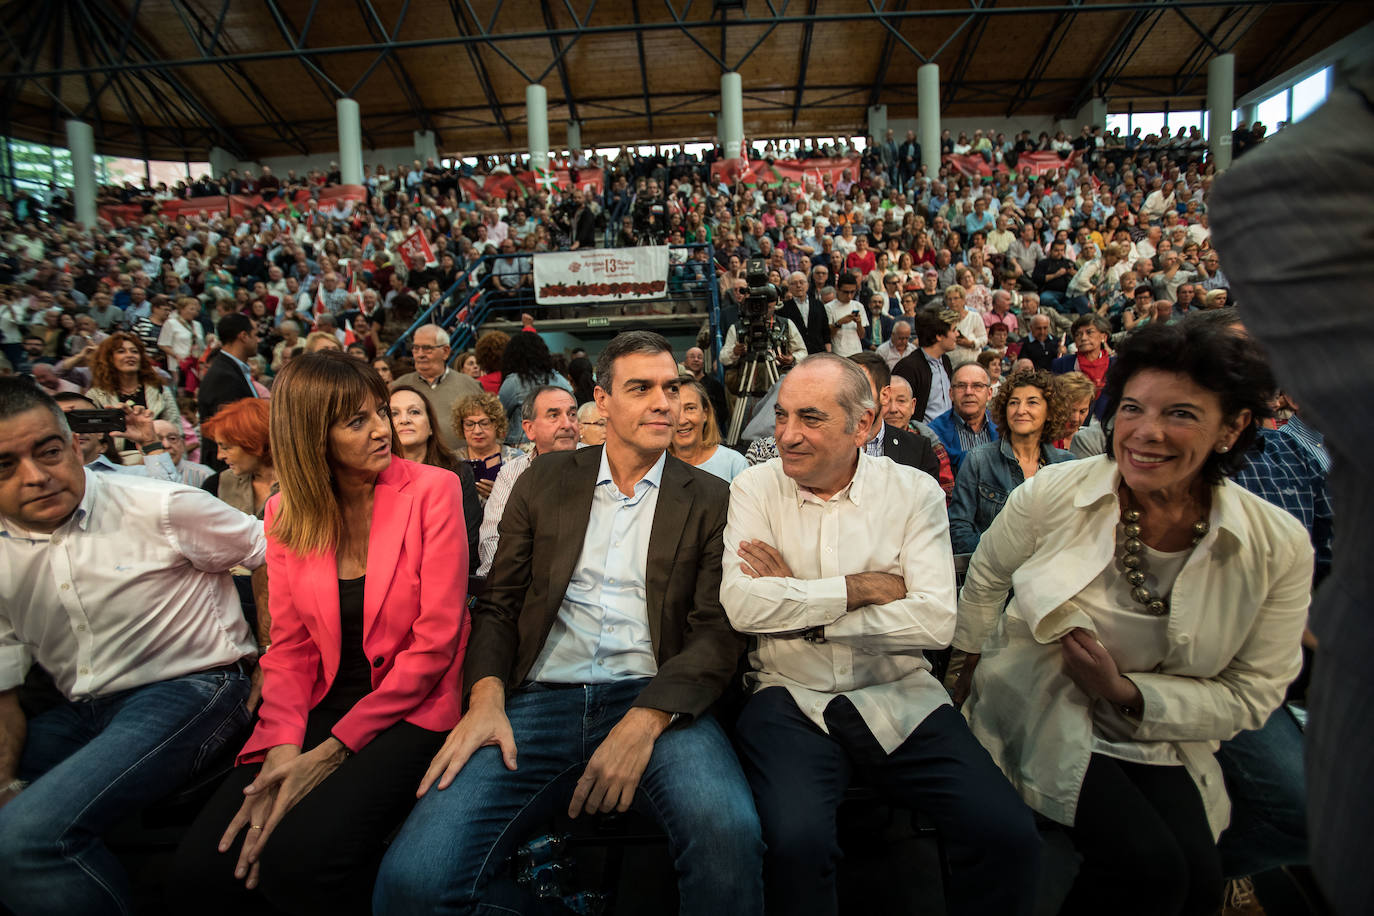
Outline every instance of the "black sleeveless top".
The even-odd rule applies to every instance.
[[[319,704],[318,709],[345,713],[372,690],[371,667],[363,649],[365,576],[349,580],[339,579],[339,597],[341,640],[340,662],[337,675],[329,691]]]

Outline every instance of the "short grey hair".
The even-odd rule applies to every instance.
[[[422,331],[428,331],[433,332],[435,340],[435,346],[440,347],[450,347],[450,335],[445,329],[436,324],[426,324],[417,329],[412,337],[412,341]]]
[[[533,421],[537,415],[537,400],[543,394],[551,392],[559,392],[567,394],[570,398],[574,397],[565,388],[553,385],[545,385],[539,387],[525,398],[521,407],[521,420],[526,421]]]
[[[803,365],[808,369],[831,365],[836,367],[842,376],[834,390],[837,403],[846,416],[845,430],[846,435],[854,433],[866,410],[877,410],[869,374],[861,365],[847,358],[831,353],[818,353],[809,356]]]

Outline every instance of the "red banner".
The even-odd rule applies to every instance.
[[[416,229],[413,233],[401,242],[398,251],[400,256],[409,270],[417,270],[423,268],[426,264],[436,263],[431,247],[422,229]]]
[[[518,173],[497,172],[487,176],[464,177],[459,179],[459,185],[468,199],[485,201],[506,199],[511,190],[517,190],[522,196],[540,189],[538,179],[532,171],[523,171]],[[579,169],[575,187],[601,194],[604,190],[604,171],[598,168]],[[570,170],[565,168],[551,168],[550,173],[555,187],[560,190],[568,190],[574,187]]]
[[[1081,153],[1076,151],[1067,159],[1061,159],[1058,153],[1053,151],[1039,151],[1041,152],[1024,153],[1019,156],[1014,170],[1016,174],[1027,174],[1038,176],[1076,165]],[[971,177],[986,177],[1010,171],[1005,164],[992,165],[980,155],[947,155],[942,158],[944,162],[959,173]]]
[[[164,220],[173,221],[190,216],[211,217],[226,213],[237,217],[259,206],[265,206],[268,210],[281,211],[293,206],[304,207],[312,198],[310,191],[300,190],[291,195],[277,195],[273,200],[265,200],[259,195],[239,195],[175,199],[159,202],[156,209]],[[361,202],[366,200],[367,191],[362,185],[339,185],[319,189],[320,207],[332,206],[339,201]],[[144,215],[143,207],[137,204],[99,206],[99,216],[115,224],[140,221]]]
[[[802,160],[776,160],[771,164],[762,160],[747,162],[741,159],[721,160],[712,164],[711,177],[713,182],[719,181],[734,182],[737,178],[747,184],[773,186],[784,184],[813,185],[839,182],[846,170],[851,181],[859,178],[860,161],[858,157],[822,158]]]

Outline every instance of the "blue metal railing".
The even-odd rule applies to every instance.
[[[531,254],[518,253],[502,255],[485,255],[471,263],[441,297],[426,308],[386,351],[387,357],[405,353],[416,329],[434,322],[450,332],[450,362],[475,343],[478,330],[493,313],[537,310],[534,289],[527,287],[511,291],[497,289],[493,283],[495,263],[519,258],[533,258]],[[713,246],[704,243],[669,247],[676,250],[707,249],[703,279],[682,277],[682,265],[670,265],[668,295],[700,293],[707,301],[713,364],[717,365],[723,334],[720,324],[718,286],[715,275]],[[688,288],[685,283],[699,284]]]

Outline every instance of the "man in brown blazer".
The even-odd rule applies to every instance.
[[[614,339],[598,359],[596,402],[607,423],[606,445],[545,456],[516,481],[502,518],[487,593],[476,605],[464,669],[469,709],[436,756],[420,787],[421,799],[387,854],[373,896],[378,914],[426,912],[467,913],[484,903],[526,912],[520,889],[495,875],[515,847],[562,805],[570,815],[639,809],[662,824],[676,861],[682,914],[762,913],[762,841],[752,797],[733,749],[709,711],[736,670],[745,643],[729,626],[720,603],[723,542],[729,495],[727,484],[666,454],[679,414],[678,367],[667,340],[652,332],[627,332]]]

